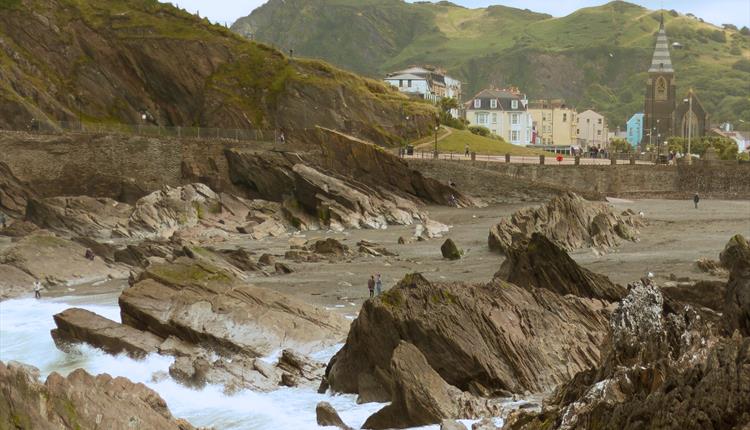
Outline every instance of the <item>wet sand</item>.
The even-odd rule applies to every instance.
[[[461,261],[447,261],[442,258],[440,248],[445,238],[403,245],[396,244],[400,236],[410,237],[415,227],[394,227],[381,231],[364,230],[342,233],[306,232],[304,239],[335,237],[352,248],[362,239],[378,243],[397,253],[399,257],[359,257],[341,263],[319,263],[291,264],[297,271],[290,275],[270,278],[256,277],[252,282],[349,315],[355,315],[361,304],[368,296],[366,282],[369,274],[382,273],[386,290],[410,272],[420,272],[433,281],[485,282],[491,279],[502,263],[504,257],[489,251],[487,244],[489,228],[504,216],[508,216],[525,204],[507,204],[478,209],[429,208],[432,219],[454,226],[448,234],[467,253]],[[703,201],[699,210],[693,209],[692,202],[667,200],[640,200],[636,201],[616,201],[612,204],[618,213],[628,208],[644,213],[649,224],[641,230],[640,243],[626,242],[609,253],[599,256],[589,249],[577,250],[570,255],[583,266],[610,277],[613,281],[624,285],[640,278],[650,271],[656,275],[657,282],[668,281],[670,274],[693,279],[719,279],[695,270],[694,261],[702,257],[716,259],[730,237],[738,232],[750,237],[750,201]],[[259,253],[268,252],[281,256],[289,247],[289,240],[285,238],[251,242],[235,243]]]

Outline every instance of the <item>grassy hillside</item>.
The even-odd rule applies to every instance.
[[[301,55],[319,57],[374,77],[413,64],[425,63],[443,66],[466,82],[468,96],[489,84],[519,86],[533,98],[565,98],[581,110],[593,108],[606,114],[613,128],[623,126],[628,116],[643,109],[646,78],[661,14],[626,2],[615,1],[602,6],[582,9],[566,17],[557,18],[524,10],[498,6],[470,10],[450,3],[408,3],[398,0],[384,2],[373,0],[270,0],[267,4],[237,22],[232,29],[285,49],[293,49]],[[681,97],[692,85],[715,120],[750,119],[750,38],[733,29],[721,29],[692,17],[666,11],[664,15],[670,42],[681,42],[685,49],[671,51]]]
[[[32,119],[62,121],[106,122],[139,123],[144,110],[151,114],[156,125],[237,128],[284,129],[288,135],[301,134],[317,125],[343,130],[384,144],[401,143],[401,135],[414,136],[431,128],[435,109],[425,103],[409,100],[379,81],[365,78],[316,60],[294,60],[266,45],[249,41],[224,28],[169,5],[152,0],[0,0],[0,127],[18,128],[28,125]],[[416,118],[404,125],[403,116]]]
[[[473,134],[467,130],[462,130],[450,129],[450,134],[442,138],[445,133],[441,132],[439,135],[438,148],[441,153],[451,152],[463,155],[468,144],[470,151],[480,154],[501,155],[510,154],[516,156],[536,156],[544,154],[551,155],[551,154],[541,151],[511,144],[502,140],[494,139]],[[434,148],[434,141],[429,138],[424,138],[415,142],[417,151],[432,151]]]

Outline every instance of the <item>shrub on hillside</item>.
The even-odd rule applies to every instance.
[[[491,133],[489,129],[485,127],[481,126],[471,126],[470,125],[469,130],[473,134],[485,137],[490,137]]]

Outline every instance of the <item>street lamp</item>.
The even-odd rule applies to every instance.
[[[686,104],[687,102],[689,106],[688,117],[688,146],[687,150],[688,160],[688,165],[692,164],[691,144],[692,138],[692,127],[693,111],[692,104],[693,96],[693,92],[692,87],[689,91],[688,99],[683,100]]]

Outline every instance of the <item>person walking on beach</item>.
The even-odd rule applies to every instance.
[[[377,273],[375,279],[375,292],[376,296],[380,296],[382,293],[382,283],[381,274]]]
[[[375,284],[376,286],[374,276],[371,275],[371,277],[368,281],[368,288],[370,296],[370,298],[373,298],[374,296]]]
[[[34,289],[35,299],[41,299],[41,294],[42,286],[40,282],[39,281],[35,281],[34,284]]]
[[[465,157],[469,157],[470,153],[470,148],[468,144],[466,144],[465,147]]]
[[[693,198],[694,206],[695,204],[695,209],[698,209],[699,201],[700,203],[700,198],[698,194],[696,193]]]

